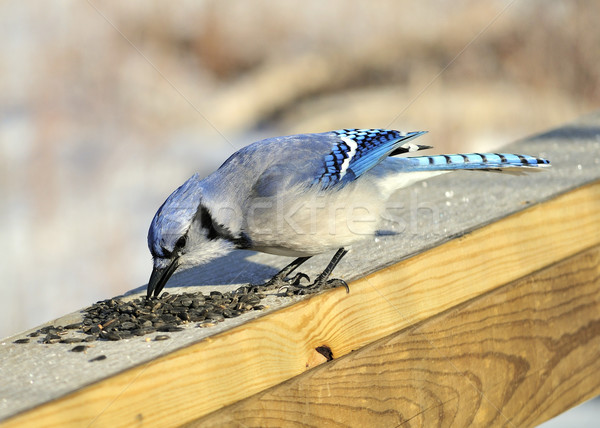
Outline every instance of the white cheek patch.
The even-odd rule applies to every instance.
[[[225,255],[234,249],[234,244],[229,241],[222,239],[214,239],[216,240],[205,241],[195,247],[190,249],[190,251],[181,255],[179,260],[181,269],[185,269],[206,263],[214,259]]]
[[[345,175],[350,163],[352,159],[356,153],[357,147],[357,143],[353,140],[347,137],[342,137],[341,140],[349,146],[350,150],[347,154],[347,156],[344,160],[341,166],[340,173],[340,179],[342,179]]]

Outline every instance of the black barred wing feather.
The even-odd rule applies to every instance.
[[[323,158],[324,166],[322,173],[316,177],[313,184],[319,184],[324,188],[340,183],[348,182],[357,178],[384,160],[386,157],[430,148],[431,147],[412,144],[411,140],[425,133],[421,131],[413,132],[405,132],[383,129],[343,129],[332,132],[339,139],[333,146],[331,152]]]

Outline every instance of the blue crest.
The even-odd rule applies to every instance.
[[[187,232],[198,209],[202,196],[202,189],[200,182],[199,175],[195,174],[169,196],[163,204],[158,210],[153,219],[148,234],[148,246],[151,252],[154,257],[163,257],[168,256],[175,246],[175,242],[183,235]]]

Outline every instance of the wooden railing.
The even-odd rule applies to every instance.
[[[316,426],[435,426],[531,426],[544,421],[600,393],[600,217],[600,115],[593,115],[567,126],[508,146],[501,150],[546,157],[553,162],[548,171],[519,176],[490,173],[454,173],[399,191],[392,202],[403,212],[402,220],[388,226],[399,234],[381,236],[357,246],[340,265],[335,274],[351,280],[349,295],[341,288],[305,298],[268,297],[266,310],[231,319],[212,328],[189,327],[163,342],[146,342],[142,337],[118,342],[97,342],[84,359],[61,345],[12,344],[17,337],[6,339],[0,350],[2,377],[0,409],[1,427],[32,426],[283,426],[291,423]],[[279,258],[241,252],[207,266],[175,275],[173,293],[197,285],[219,290],[235,288],[240,284],[225,285],[241,273],[234,283],[265,278],[286,262]],[[308,269],[322,268],[327,258],[317,258]],[[53,322],[63,324],[78,320],[78,313]],[[329,361],[318,348],[329,348],[333,359]],[[107,359],[93,363],[88,360],[103,353]]]

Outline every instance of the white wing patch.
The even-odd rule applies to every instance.
[[[347,156],[344,160],[341,166],[340,175],[341,180],[345,175],[350,162],[356,153],[357,147],[357,143],[353,140],[347,137],[342,137],[341,140],[347,144],[350,150],[347,154]]]
[[[419,146],[415,144],[409,142],[399,146],[401,147],[408,150],[410,152],[418,151],[419,150]]]

